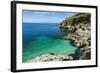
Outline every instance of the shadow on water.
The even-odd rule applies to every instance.
[[[70,54],[70,56],[72,56],[74,60],[78,60],[82,54],[83,51],[79,48],[76,49],[74,54]],[[70,44],[75,47],[76,47],[74,43],[74,41],[70,41]]]
[[[69,42],[72,46],[76,47],[74,43],[74,41],[70,40],[70,42]]]
[[[71,56],[73,57],[73,60],[78,60],[80,57],[80,49],[78,49],[80,48],[76,49],[75,53],[68,55]]]

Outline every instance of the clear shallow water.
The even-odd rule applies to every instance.
[[[39,56],[43,54],[51,53],[62,54],[69,54],[74,53],[75,49],[77,49],[77,48],[70,44],[73,43],[69,40],[66,40],[62,39],[63,35],[67,33],[65,33],[60,31],[59,26],[59,24],[53,23],[23,23],[23,52],[22,54],[23,62],[27,62],[26,61],[31,59],[37,56]]]

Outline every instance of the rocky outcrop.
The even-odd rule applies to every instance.
[[[91,30],[90,25],[91,27],[90,23],[90,19],[91,15],[88,13],[79,13],[75,15],[70,17],[69,18],[64,20],[61,24],[60,27],[62,32],[63,31],[64,32],[69,31],[69,34],[64,36],[64,39],[69,39],[73,41],[76,47],[80,48],[78,49],[77,49],[74,55],[73,54],[74,59],[90,59],[91,57]]]
[[[27,62],[40,62],[53,61],[64,61],[73,60],[73,57],[72,56],[64,55],[60,55],[52,53],[48,54],[45,54],[32,59]]]
[[[67,18],[61,22],[60,27],[61,28],[61,32],[63,30],[63,31],[69,30],[69,31],[73,31],[74,32],[76,30],[76,26],[80,28],[81,27],[81,25],[86,23],[90,23],[90,17],[92,16],[89,13],[79,13],[73,16]],[[84,28],[84,26],[82,26]],[[64,30],[65,29],[65,30]]]

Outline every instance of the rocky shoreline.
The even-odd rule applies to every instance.
[[[74,54],[66,55],[60,55],[52,53],[48,54],[45,54],[32,59],[27,62],[38,62],[53,61],[61,61],[76,60],[82,60],[91,59],[91,30],[90,25],[91,27],[90,23],[91,25],[90,21],[91,15],[88,13],[79,13],[75,15],[68,18],[67,18],[61,22],[60,27],[61,31],[64,32],[68,32],[70,33],[66,35],[63,37],[66,41],[66,38],[68,41],[68,39],[73,41],[74,45],[72,45],[78,48],[78,50],[77,48]]]
[[[82,59],[90,59],[91,57],[91,30],[90,25],[91,27],[90,22],[91,15],[88,13],[79,13],[71,17],[69,17],[69,18],[64,20],[61,24],[60,29],[61,27],[61,31],[66,32],[66,31],[70,31],[70,33],[69,34],[64,36],[64,39],[69,39],[73,41],[75,46],[79,48],[80,49],[77,49],[73,55],[73,57],[76,61],[77,58],[77,60],[80,59],[84,60]]]
[[[45,54],[34,58],[28,61],[29,62],[40,62],[53,61],[64,61],[73,60],[73,57],[72,56],[64,55],[60,55],[52,53],[48,54]]]

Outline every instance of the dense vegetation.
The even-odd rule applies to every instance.
[[[64,26],[71,25],[75,26],[73,25],[77,25],[81,23],[89,23],[90,21],[90,14],[88,13],[77,13],[76,15],[69,17],[62,21],[61,25]]]

